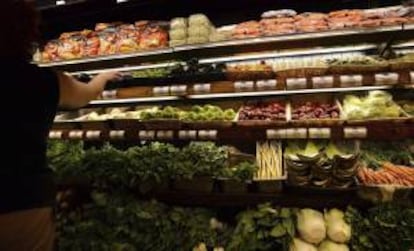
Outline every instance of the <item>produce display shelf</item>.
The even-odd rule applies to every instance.
[[[257,52],[280,49],[301,48],[308,48],[324,46],[336,46],[354,44],[357,42],[364,43],[370,43],[386,41],[393,37],[394,41],[411,39],[414,35],[414,26],[409,26],[405,27],[397,26],[382,27],[370,29],[355,29],[335,31],[328,31],[316,33],[308,33],[244,39],[193,45],[188,45],[129,54],[107,56],[103,57],[90,58],[48,63],[40,63],[39,66],[44,67],[52,67],[59,70],[72,71],[86,70],[104,68],[112,68],[139,63],[166,60],[183,60],[196,57],[205,58],[229,55],[246,52]]]
[[[356,92],[378,90],[390,90],[394,89],[398,90],[413,89],[413,85],[401,86],[397,87],[392,85],[379,85],[377,86],[367,86],[347,87],[325,88],[304,89],[288,90],[253,91],[222,93],[192,94],[188,95],[188,94],[169,96],[134,97],[128,93],[124,94],[124,98],[115,98],[119,95],[117,90],[104,92],[104,97],[108,97],[111,99],[94,100],[89,103],[88,108],[99,107],[123,106],[138,105],[170,104],[189,103],[200,103],[212,101],[218,101],[233,100],[236,98],[240,100],[248,100],[252,98],[264,98],[278,96],[300,95],[304,94],[323,93],[337,93]]]
[[[55,123],[49,137],[52,139],[62,139],[96,141],[105,141],[130,140],[137,141],[141,140],[148,141],[189,141],[193,140],[202,141],[217,141],[221,142],[246,141],[253,142],[261,140],[278,139],[333,139],[337,140],[358,139],[370,139],[393,140],[410,138],[414,138],[414,122],[412,118],[400,119],[391,119],[351,122],[353,121],[337,121],[333,120],[325,121],[300,121],[286,122],[252,121],[251,123],[227,122],[203,123],[184,123],[177,121],[154,122],[126,121],[119,121],[115,124],[111,121],[106,122],[62,123],[64,124]]]

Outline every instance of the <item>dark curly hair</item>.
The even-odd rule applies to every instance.
[[[0,40],[0,57],[26,60],[30,59],[33,51],[33,44],[38,37],[38,32],[39,20],[34,1],[20,0],[0,0],[0,32],[2,33],[2,37]]]

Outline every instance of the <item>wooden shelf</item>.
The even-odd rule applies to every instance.
[[[137,120],[124,120],[101,122],[96,122],[56,123],[53,128],[49,136],[53,139],[64,139],[94,141],[127,141],[131,140],[136,141],[140,140],[153,141],[189,141],[193,140],[204,141],[211,141],[230,142],[240,140],[251,142],[269,139],[333,139],[337,140],[346,139],[365,139],[394,140],[410,138],[414,138],[414,119],[410,118],[364,121],[330,121],[324,122],[312,121],[276,122],[258,121],[250,123],[227,122],[185,123],[178,121],[141,122]]]
[[[126,65],[148,62],[154,62],[162,60],[185,60],[196,57],[203,58],[207,58],[232,55],[240,53],[251,52],[261,52],[280,49],[305,48],[309,48],[325,46],[336,46],[353,44],[358,43],[376,43],[386,41],[391,37],[396,41],[402,41],[414,38],[414,29],[413,25],[403,26],[399,25],[395,26],[381,27],[369,29],[354,29],[335,31],[329,31],[314,33],[308,33],[255,38],[235,40],[202,44],[190,45],[140,52],[129,54],[80,59],[75,60],[38,64],[42,67],[50,67],[64,71],[81,71],[103,68],[108,68],[123,67]]]

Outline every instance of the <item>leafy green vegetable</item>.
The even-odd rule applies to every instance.
[[[364,213],[360,212],[354,208],[348,208],[346,215],[346,219],[352,226],[352,236],[350,244],[353,250],[358,251],[369,251],[373,250],[384,251],[407,251],[414,246],[414,210],[389,204],[384,204],[371,209]]]
[[[258,206],[257,210],[250,210],[240,213],[238,217],[237,216],[238,223],[231,240],[226,250],[235,251],[283,250],[287,250],[290,242],[294,236],[295,230],[293,217],[294,213],[290,209],[284,208],[280,208],[276,209],[271,207],[270,204],[264,204]]]

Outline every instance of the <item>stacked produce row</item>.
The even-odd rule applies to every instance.
[[[257,207],[238,211],[234,221],[234,213],[224,213],[220,210],[175,207],[169,206],[153,201],[139,201],[135,197],[137,187],[143,192],[148,191],[148,181],[159,182],[167,178],[194,179],[192,186],[187,186],[190,192],[195,192],[198,186],[195,176],[218,175],[239,181],[253,178],[253,172],[265,173],[246,160],[252,159],[239,152],[234,154],[240,162],[230,168],[222,166],[229,161],[226,155],[226,147],[218,147],[211,143],[193,143],[182,148],[157,143],[149,145],[120,150],[108,145],[100,149],[93,148],[87,149],[80,143],[67,143],[60,141],[51,143],[48,152],[48,157],[52,167],[60,178],[87,177],[91,187],[90,200],[74,204],[77,190],[70,190],[59,193],[58,197],[59,203],[58,212],[59,250],[152,250],[156,251],[187,250],[201,251],[216,250],[239,251],[276,250],[287,251],[318,250],[322,251],[363,250],[405,251],[414,245],[413,210],[395,205],[382,204],[366,211],[350,207],[346,208],[327,208],[322,211],[309,208],[282,208],[264,204]],[[388,151],[380,153],[373,145],[367,145],[361,149],[371,149],[368,153],[372,162],[373,152],[377,152],[376,158],[398,161],[410,161],[413,156],[408,154],[411,159],[405,159],[400,154],[402,149],[394,149],[392,155],[389,146],[383,147]],[[290,150],[284,154],[307,160],[316,158],[314,148],[318,148],[317,143],[307,143],[304,151],[300,150],[300,144],[289,146]],[[273,151],[281,146],[275,142],[261,142],[258,151],[259,158],[264,164],[272,161],[262,159],[264,153]],[[331,142],[325,151],[316,154],[334,155],[334,164],[339,156],[346,158]],[[337,164],[336,169],[343,170]]]
[[[152,143],[140,147],[136,146],[123,150],[107,145],[101,149],[83,149],[83,144],[59,142],[52,144],[48,154],[51,165],[62,177],[83,177],[100,183],[101,179],[121,187],[137,188],[142,194],[150,191],[161,192],[171,189],[178,191],[239,193],[256,192],[268,192],[279,193],[283,191],[283,184],[286,179],[288,187],[312,189],[329,189],[337,191],[350,192],[357,187],[361,187],[361,195],[364,199],[390,201],[399,189],[409,189],[414,187],[412,163],[414,156],[409,142],[392,145],[378,142],[371,144],[363,142],[357,150],[355,142],[343,143],[320,141],[288,141],[286,148],[281,140],[257,142],[256,147],[244,153],[232,146],[218,146],[210,142],[193,142],[182,148],[170,144]],[[382,192],[381,188],[393,187],[393,190]]]
[[[371,91],[365,95],[357,94],[351,94],[340,96],[341,103],[332,95],[304,95],[287,99],[274,98],[256,101],[249,101],[244,104],[240,105],[235,102],[222,104],[223,109],[219,106],[211,105],[184,107],[180,108],[171,106],[143,108],[118,108],[110,109],[108,113],[96,111],[90,112],[77,118],[71,119],[68,115],[62,114],[56,118],[56,122],[63,121],[98,121],[128,119],[134,119],[142,121],[150,121],[155,120],[166,121],[171,120],[189,122],[194,122],[205,121],[203,122],[237,121],[242,123],[245,121],[272,121],[289,122],[302,121],[307,122],[318,121],[361,120],[366,121],[378,119],[389,119],[408,118],[410,117],[412,102],[408,100],[394,100],[394,98],[390,93],[383,91]]]
[[[264,12],[260,21],[250,21],[235,25],[222,27],[215,29],[208,18],[202,14],[195,14],[187,18],[176,18],[169,22],[157,22],[139,21],[134,24],[113,23],[109,24],[97,24],[94,30],[87,30],[62,34],[59,39],[48,42],[41,54],[37,59],[43,62],[57,61],[141,51],[165,47],[169,45],[174,46],[212,42],[226,40],[309,32],[316,32],[352,28],[370,28],[391,25],[399,25],[413,23],[413,14],[411,9],[407,7],[398,6],[381,9],[355,10],[346,10],[334,11],[327,14],[321,13],[306,13],[298,14],[293,10],[280,10]]]

